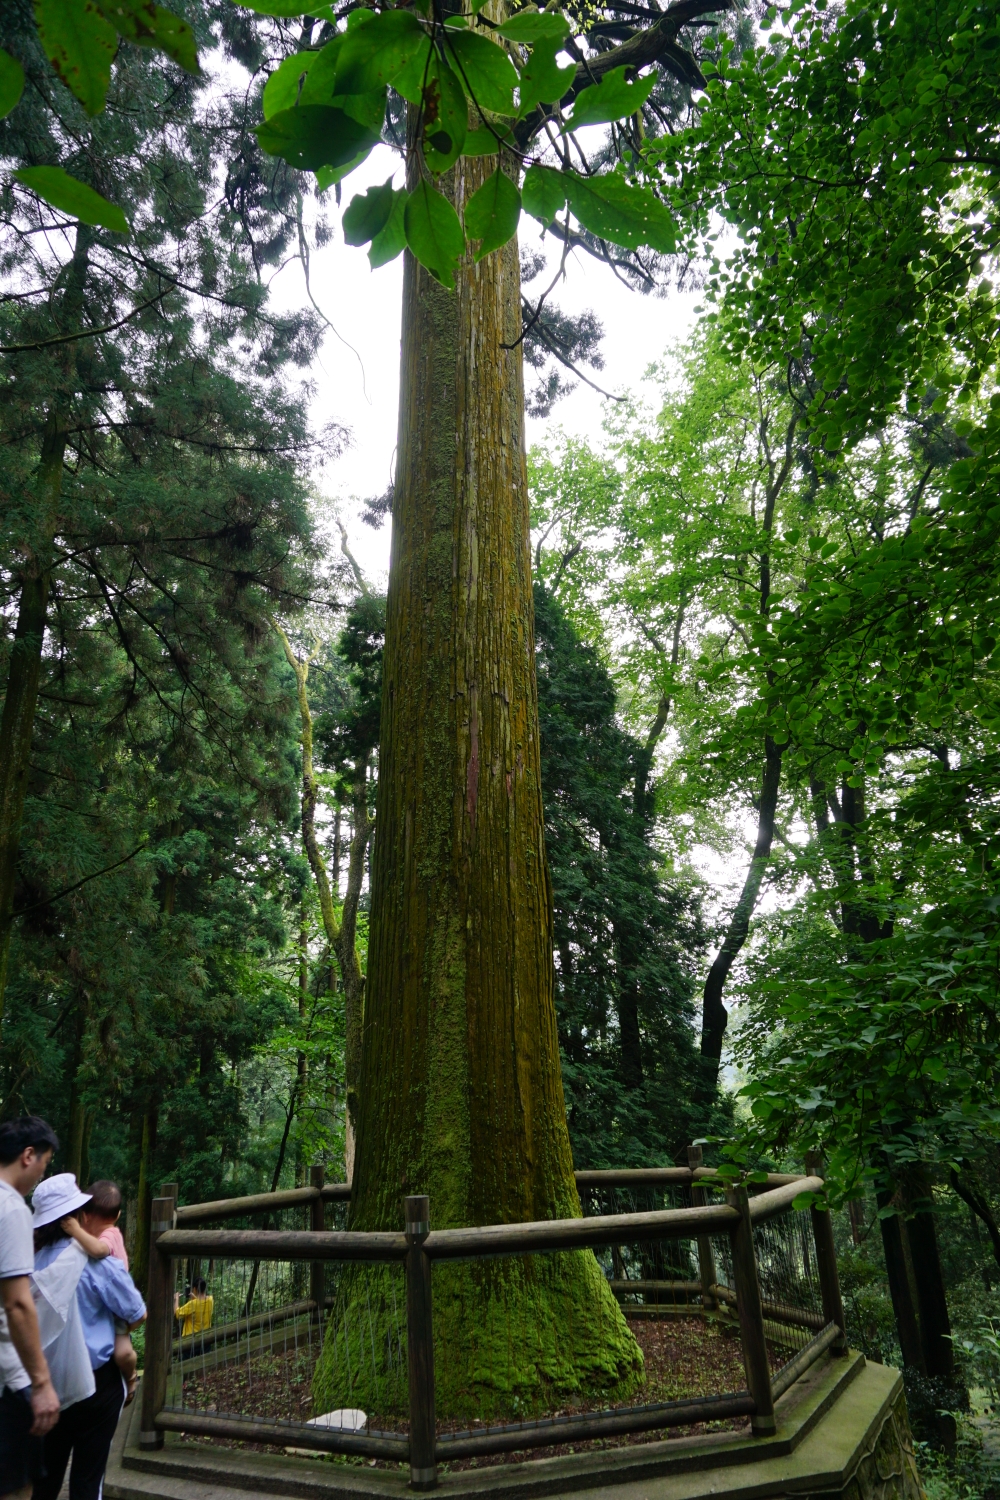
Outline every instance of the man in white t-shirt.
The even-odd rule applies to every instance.
[[[60,1407],[41,1346],[38,1319],[28,1279],[34,1268],[33,1221],[25,1201],[41,1180],[59,1143],[51,1127],[39,1117],[28,1116],[0,1124],[0,1363],[0,1497],[28,1500],[38,1469],[42,1437],[58,1422]]]

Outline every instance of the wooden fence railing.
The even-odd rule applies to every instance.
[[[823,1315],[762,1298],[754,1246],[753,1228],[788,1213],[797,1194],[824,1189],[820,1175],[773,1174],[752,1198],[744,1185],[725,1188],[725,1202],[703,1202],[716,1174],[697,1165],[700,1151],[689,1168],[577,1173],[580,1190],[672,1184],[690,1186],[694,1206],[542,1222],[431,1230],[428,1198],[407,1196],[403,1232],[328,1231],[322,1228],[323,1203],[350,1196],[347,1184],[324,1185],[320,1171],[311,1187],[178,1208],[174,1197],[162,1196],[153,1203],[151,1260],[140,1442],[146,1448],[160,1447],[168,1430],[299,1446],[409,1462],[412,1488],[425,1489],[436,1485],[438,1462],[484,1454],[748,1415],[755,1435],[775,1431],[774,1402],[825,1352],[845,1352],[844,1323],[829,1212],[810,1211]],[[437,1436],[434,1385],[432,1270],[434,1262],[629,1245],[672,1239],[698,1242],[700,1278],[697,1283],[650,1282],[701,1295],[703,1308],[734,1307],[739,1326],[747,1390],[736,1393],[495,1426],[486,1430]],[[166,1408],[167,1378],[174,1341],[172,1261],[181,1257],[311,1262],[313,1299],[294,1305],[299,1313],[323,1306],[323,1265],[329,1261],[400,1262],[405,1266],[409,1434],[340,1431]],[[310,1230],[198,1229],[198,1223],[313,1204]],[[795,1323],[815,1335],[773,1378],[769,1367],[765,1321]],[[710,1237],[728,1236],[733,1286],[718,1284]],[[624,1282],[629,1292],[641,1291],[646,1283]],[[214,1341],[229,1335],[221,1328],[214,1331]]]

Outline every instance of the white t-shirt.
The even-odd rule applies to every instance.
[[[32,1216],[22,1194],[0,1177],[0,1279],[31,1275],[34,1265],[33,1226]],[[31,1382],[11,1341],[5,1309],[0,1304],[0,1388],[7,1386],[14,1390],[26,1388]]]

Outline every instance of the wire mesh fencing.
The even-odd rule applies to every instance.
[[[401,1265],[362,1267],[335,1261],[323,1263],[326,1294],[322,1308],[308,1296],[312,1262],[224,1258],[196,1262],[186,1257],[172,1261],[176,1315],[167,1379],[165,1411],[288,1426],[288,1444],[309,1440],[316,1425],[341,1427],[349,1431],[404,1430],[407,1401],[406,1360],[406,1302]]]

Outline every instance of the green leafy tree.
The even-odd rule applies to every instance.
[[[643,746],[618,726],[615,687],[593,648],[584,645],[555,598],[536,583],[535,594],[543,793],[548,857],[553,887],[558,1014],[563,1076],[574,1159],[579,1167],[669,1162],[704,1127],[696,1099],[701,1075],[694,1043],[694,965],[705,941],[693,892],[665,877],[646,823],[637,824],[633,812],[634,785],[643,757]]]

